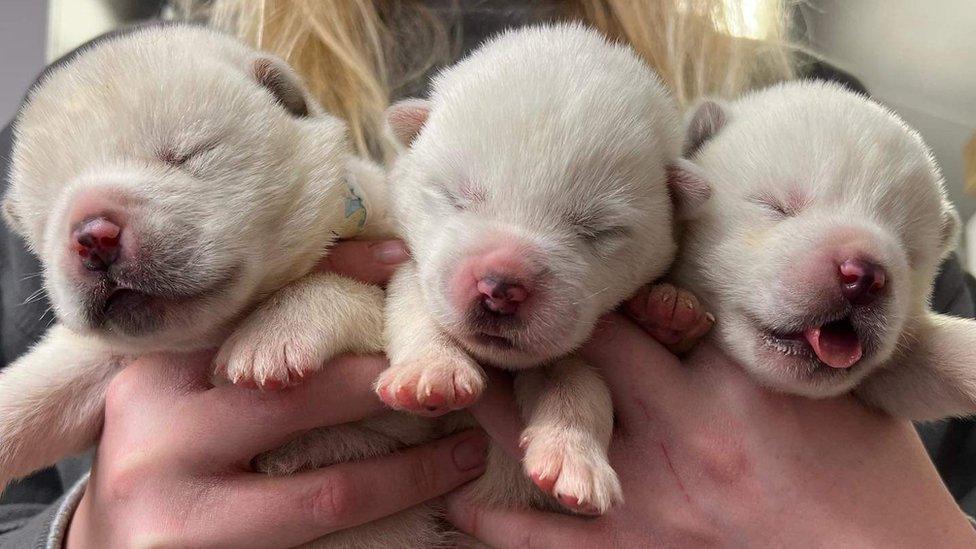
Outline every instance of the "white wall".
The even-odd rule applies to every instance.
[[[49,0],[50,7],[48,37],[46,52],[49,62],[59,58],[79,46],[99,35],[115,28],[119,23],[109,5],[103,0]]]
[[[965,221],[976,212],[976,198],[965,194],[963,148],[976,131],[976,0],[811,0],[803,11],[815,47],[840,67],[848,70],[864,82],[872,94],[894,109],[921,133],[941,164],[951,195]]]
[[[0,127],[12,119],[27,88],[45,66],[45,49],[47,18],[47,0],[0,0]]]

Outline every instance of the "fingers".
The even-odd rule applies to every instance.
[[[184,427],[185,437],[194,438],[194,443],[187,448],[186,452],[249,461],[255,454],[279,446],[294,437],[295,433],[316,427],[335,425],[358,420],[383,412],[385,408],[372,391],[372,382],[388,364],[384,358],[377,356],[343,356],[329,362],[318,373],[305,379],[301,384],[278,391],[265,392],[228,385],[217,387],[193,397],[184,415],[192,420]],[[218,438],[213,436],[213,424],[222,425]]]
[[[346,241],[338,243],[331,248],[327,256],[316,266],[316,270],[333,272],[369,284],[384,285],[395,271],[398,266],[409,259],[409,253],[403,242],[398,240],[389,240],[385,241]]]
[[[622,310],[649,334],[676,354],[687,352],[710,330],[715,320],[714,316],[707,312],[695,295],[687,291],[666,283],[644,286],[626,304]]]
[[[478,505],[470,500],[468,495],[461,491],[447,496],[447,518],[459,529],[491,547],[503,548],[548,547],[590,547],[598,543],[599,527],[597,521],[544,512],[501,509]]]
[[[220,504],[226,508],[207,513],[208,517],[230,521],[225,525],[210,525],[214,529],[230,532],[237,530],[243,545],[261,547],[296,546],[330,533],[382,518],[442,495],[483,473],[488,439],[480,431],[468,431],[445,439],[390,455],[363,461],[345,463],[314,471],[281,477],[272,477],[256,474],[249,476],[238,485],[231,485],[231,492]],[[236,546],[232,541],[225,545]]]
[[[495,368],[487,367],[485,371],[488,377],[487,387],[479,400],[468,409],[493,440],[513,458],[520,461],[523,453],[519,446],[519,442],[524,426],[513,393],[511,376]]]
[[[699,319],[688,331],[685,335],[679,342],[667,346],[670,351],[679,356],[683,356],[693,349],[712,328],[715,322],[715,317],[709,313],[704,313]]]
[[[617,313],[611,313],[601,318],[593,335],[580,351],[583,358],[600,371],[611,391],[619,419],[626,421],[634,419],[646,421],[649,409],[673,403],[675,399],[680,399],[687,379],[677,358],[631,321]]]

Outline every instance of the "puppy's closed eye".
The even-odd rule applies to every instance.
[[[175,167],[179,167],[183,165],[190,156],[176,152],[174,149],[163,149],[157,155],[160,160],[169,165]]]
[[[455,210],[464,211],[469,207],[485,201],[486,197],[484,190],[469,183],[463,183],[458,186],[457,191],[452,190],[446,186],[437,188],[439,193]]]
[[[604,242],[627,236],[630,232],[628,228],[622,226],[600,227],[594,227],[577,225],[576,229],[579,236],[586,241],[593,243]]]
[[[585,211],[570,213],[566,219],[581,240],[592,246],[603,246],[614,243],[631,234],[631,229],[625,222],[628,217],[627,212],[615,210],[602,205],[601,207]]]
[[[215,149],[218,144],[215,140],[189,149],[185,151],[181,151],[175,147],[164,147],[159,150],[156,155],[159,160],[170,166],[179,168],[184,166],[188,161],[200,155]]]
[[[461,199],[453,192],[446,188],[441,188],[439,193],[442,198],[454,209],[458,211],[465,211],[465,205]]]
[[[807,204],[807,200],[803,197],[792,192],[785,201],[770,194],[764,193],[751,197],[749,200],[765,209],[776,217],[779,218],[793,217],[800,213]]]

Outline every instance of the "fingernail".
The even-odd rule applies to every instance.
[[[716,319],[714,315],[712,313],[708,312],[706,312],[705,315],[706,318],[709,322],[714,323]]]
[[[487,436],[479,433],[471,436],[463,440],[456,445],[453,450],[453,459],[457,468],[462,471],[468,471],[484,467],[486,460],[488,446],[489,442]]]
[[[371,252],[373,257],[377,262],[388,265],[396,265],[405,262],[410,256],[405,244],[401,241],[397,240],[390,240],[377,243],[370,246]]]

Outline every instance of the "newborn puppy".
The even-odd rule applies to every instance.
[[[18,121],[11,186],[3,206],[8,219],[42,261],[45,286],[60,321],[33,350],[0,373],[0,484],[92,446],[100,429],[106,386],[117,371],[137,356],[150,351],[185,351],[221,346],[216,366],[232,380],[274,387],[297,381],[335,354],[381,352],[383,291],[333,274],[309,273],[336,239],[382,229],[384,186],[382,170],[352,156],[343,122],[324,114],[286,64],[217,33],[194,27],[160,27],[101,42],[53,73],[33,92]],[[405,415],[391,414],[352,426],[318,430],[257,461],[263,470],[282,472],[386,453],[431,437],[430,424]],[[423,545],[436,524],[432,512],[423,506],[363,529],[353,529],[331,539],[327,546]]]
[[[866,98],[829,84],[807,82],[780,85],[727,104],[704,102],[690,118],[685,154],[700,167],[715,193],[699,219],[689,223],[676,269],[676,280],[695,292],[718,318],[716,337],[759,381],[777,390],[813,397],[827,397],[854,390],[865,400],[895,415],[919,420],[976,413],[976,323],[932,313],[928,305],[940,261],[953,246],[958,219],[946,197],[940,172],[920,136],[895,115]]]
[[[392,408],[433,415],[463,408],[480,396],[486,377],[476,360],[517,372],[516,390],[527,426],[523,439],[525,471],[539,487],[569,507],[588,512],[603,512],[621,499],[619,483],[605,456],[612,429],[612,407],[609,392],[597,374],[572,353],[588,338],[598,317],[668,269],[675,254],[672,196],[685,216],[707,199],[708,191],[689,163],[680,159],[680,129],[675,104],[655,74],[628,48],[611,44],[595,32],[578,26],[545,26],[507,32],[489,41],[469,57],[436,77],[429,100],[407,100],[391,107],[388,117],[392,131],[409,147],[397,160],[391,172],[392,209],[414,257],[390,282],[387,310],[388,355],[392,366],[377,381],[377,393]],[[485,499],[504,504],[546,503],[502,453],[494,451],[480,490]]]

